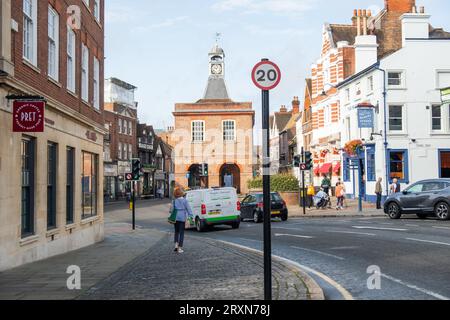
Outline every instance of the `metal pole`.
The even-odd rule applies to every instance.
[[[134,231],[135,229],[135,208],[136,204],[135,193],[135,181],[132,181],[132,189],[133,187],[132,194],[132,225]]]
[[[303,196],[302,200],[303,210],[303,214],[306,215],[306,204],[305,179],[305,173],[303,169],[302,172],[302,190]],[[301,163],[305,163],[306,159],[305,154],[304,147],[302,147],[301,152],[302,159]]]
[[[362,178],[362,169],[361,160],[359,156],[358,157],[358,164],[359,188],[359,192],[358,207],[358,211],[361,213],[363,211],[362,206],[362,185],[363,187]]]
[[[270,180],[270,156],[269,133],[269,91],[263,89],[262,94],[262,118],[263,140],[263,155],[264,159],[263,164],[263,191],[264,233],[264,296],[266,301],[272,300],[272,287],[271,252],[271,203]]]

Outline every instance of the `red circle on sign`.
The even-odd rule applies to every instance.
[[[272,62],[268,60],[266,61],[262,61],[255,66],[252,71],[252,75],[251,75],[253,83],[259,88],[262,90],[271,90],[278,86],[281,80],[281,71],[279,67],[273,62]],[[257,70],[263,65],[269,65],[273,67],[276,70],[277,74],[277,79],[275,83],[270,86],[266,87],[262,85],[257,81],[256,76],[256,74]]]
[[[44,128],[44,115],[45,103],[42,101],[36,101],[32,102],[24,101],[15,101],[13,105],[13,132],[43,132]]]

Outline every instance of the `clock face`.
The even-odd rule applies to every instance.
[[[222,70],[222,65],[218,64],[214,64],[213,66],[212,64],[211,70],[212,74],[213,74],[217,75],[222,74],[223,68]]]

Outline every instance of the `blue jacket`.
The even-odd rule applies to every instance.
[[[185,198],[182,197],[174,200],[174,205],[177,210],[177,216],[176,221],[182,222],[186,222],[187,218],[189,217],[193,217],[192,209],[191,208],[188,202]]]

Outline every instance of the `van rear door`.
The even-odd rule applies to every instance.
[[[218,218],[237,215],[236,204],[237,206],[237,197],[234,190],[228,189],[218,189],[210,190],[205,196],[208,218]]]

